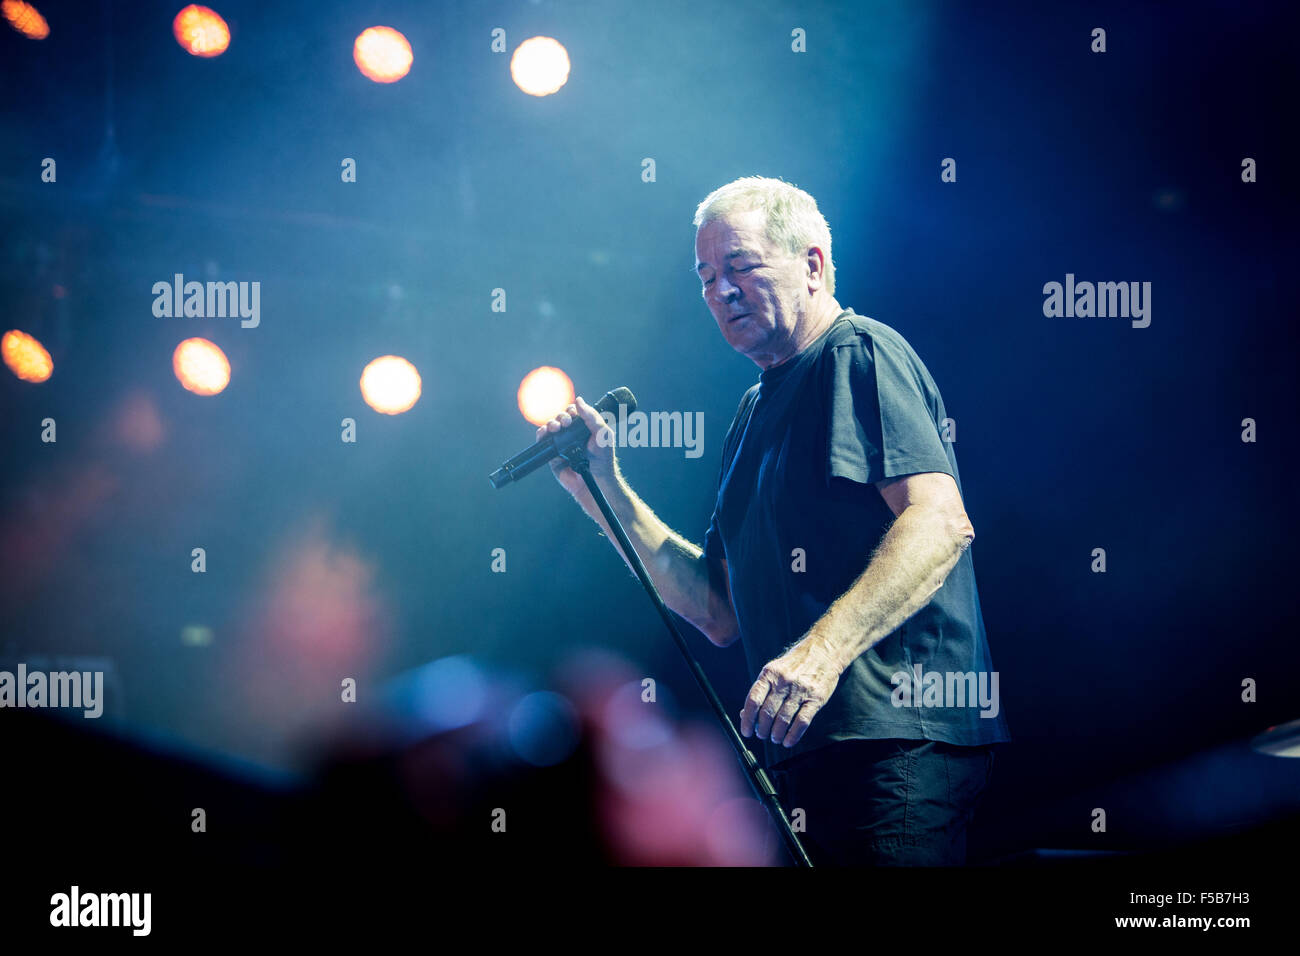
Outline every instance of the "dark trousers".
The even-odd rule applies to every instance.
[[[966,830],[979,800],[990,779],[994,756],[992,746],[957,746],[930,740],[881,739],[837,741],[794,759],[783,768],[769,771],[784,807],[815,866],[960,866],[966,862]],[[806,832],[798,833],[799,810]]]

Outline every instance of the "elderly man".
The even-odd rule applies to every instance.
[[[583,398],[537,432],[558,431],[580,415],[594,434],[588,444],[592,470],[668,605],[720,647],[741,641],[754,682],[739,716],[741,734],[763,740],[761,761],[772,773],[786,808],[804,822],[807,852],[817,864],[952,865],[965,862],[967,825],[992,770],[992,745],[1009,739],[987,646],[969,549],[975,534],[963,505],[954,449],[944,436],[946,410],[929,370],[898,332],[837,303],[829,228],[811,195],[779,180],[748,176],[713,191],[696,211],[696,265],[704,299],[727,343],[759,366],[758,382],[746,392],[725,439],[717,500],[702,549],[669,529],[629,487],[619,471],[609,427]],[[551,463],[558,480],[608,535],[609,530],[580,477],[557,458]]]

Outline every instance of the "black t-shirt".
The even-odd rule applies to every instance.
[[[819,338],[783,364],[761,371],[758,383],[746,392],[725,439],[718,497],[703,549],[711,559],[727,559],[731,593],[751,677],[798,640],[858,578],[895,517],[873,483],[904,475],[941,471],[960,483],[953,444],[942,437],[946,413],[940,393],[924,364],[898,332],[880,322],[845,310]],[[763,763],[769,767],[834,741],[864,738],[932,739],[965,746],[1009,741],[985,635],[972,563],[972,544],[927,605],[859,657],[842,674],[835,691],[794,749],[763,743]]]

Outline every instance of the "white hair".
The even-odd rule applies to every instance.
[[[755,176],[741,177],[713,191],[697,207],[693,222],[697,229],[706,223],[738,213],[760,210],[765,214],[767,239],[795,256],[803,256],[812,245],[822,248],[825,254],[825,287],[828,294],[834,295],[835,283],[830,230],[813,197],[802,189],[778,179]]]

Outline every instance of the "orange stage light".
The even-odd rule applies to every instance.
[[[5,365],[21,380],[36,383],[47,381],[52,374],[53,364],[50,354],[36,338],[17,330],[9,330],[0,341],[0,349]]]
[[[176,376],[185,389],[202,396],[215,395],[223,391],[230,381],[231,369],[229,362],[223,351],[211,341],[198,337],[183,340],[176,348],[173,355],[173,366]]]
[[[363,371],[360,384],[364,400],[375,410],[384,414],[395,415],[409,410],[419,399],[422,389],[421,377],[415,367],[405,359],[392,354],[372,360]]]
[[[48,37],[50,29],[46,20],[31,4],[17,0],[5,0],[0,5],[0,12],[15,30],[30,38],[39,40]]]
[[[407,75],[413,62],[412,48],[404,35],[397,30],[384,26],[377,26],[366,29],[355,40],[353,53],[354,59],[361,73],[373,81],[380,83],[393,83]]]
[[[222,17],[210,8],[196,4],[192,4],[182,9],[174,18],[173,29],[176,39],[180,46],[192,55],[208,58],[218,56],[228,48],[230,40],[230,30]]]
[[[570,71],[570,61],[565,47],[551,37],[538,36],[526,40],[515,50],[510,63],[511,76],[518,87],[527,94],[541,97],[555,93],[566,84]]]
[[[535,425],[541,425],[560,414],[575,398],[574,385],[568,375],[558,368],[543,366],[528,373],[521,382],[517,393],[518,406],[525,419]]]

